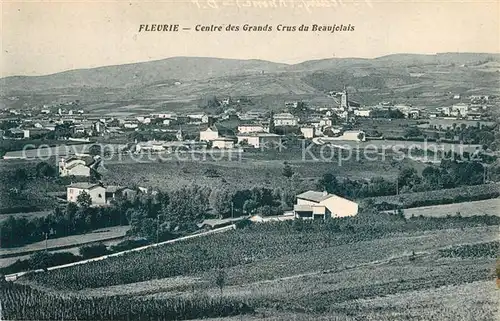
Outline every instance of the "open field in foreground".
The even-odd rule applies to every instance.
[[[239,317],[231,317],[232,313],[221,313],[229,320],[427,320],[494,320],[498,296],[494,289],[495,258],[474,252],[461,258],[444,257],[439,250],[462,244],[484,244],[499,241],[498,225],[442,229],[427,229],[368,236],[341,230],[336,232],[324,230],[321,226],[313,230],[282,223],[273,226],[258,226],[197,239],[79,266],[22,277],[15,283],[28,285],[38,291],[70,300],[97,300],[114,304],[118,297],[123,302],[153,302],[157,305],[175,300],[189,304],[199,299],[203,302],[217,302],[221,295],[214,281],[219,267],[224,267],[225,276],[222,296],[224,301],[252,308],[238,313]],[[204,309],[211,309],[211,303]],[[197,319],[192,316],[183,319]],[[121,309],[127,309],[127,303]]]
[[[303,312],[277,312],[266,310],[260,311],[254,315],[211,319],[213,321],[265,320],[272,321],[286,321],[290,320],[303,321],[310,321],[315,320],[324,321],[343,320],[347,321],[370,320],[426,320],[455,321],[498,320],[500,292],[492,281],[477,281],[467,284],[446,286],[438,288],[413,291],[369,299],[353,300],[335,305],[334,311],[327,313],[308,314]]]

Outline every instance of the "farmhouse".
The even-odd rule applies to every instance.
[[[276,134],[268,133],[250,133],[248,134],[241,134],[237,135],[238,144],[247,144],[256,148],[264,147],[269,148],[275,147],[281,145],[281,136]]]
[[[356,216],[358,212],[358,204],[349,200],[326,192],[308,191],[301,194],[297,195],[297,203],[294,207],[294,215],[296,218],[309,219],[322,219],[342,217]]]
[[[103,186],[99,184],[85,183],[75,183],[67,186],[67,202],[77,202],[77,198],[81,193],[85,192],[90,195],[92,202],[92,206],[105,205],[106,203],[106,198],[105,196],[106,190]]]
[[[85,156],[81,157],[71,157],[67,159],[63,158],[59,161],[59,176],[63,177],[68,176],[77,176],[90,177],[91,171],[98,163],[98,160],[90,156]]]
[[[212,127],[209,127],[205,130],[201,130],[200,133],[200,141],[212,141],[218,138],[219,138],[219,133],[218,129],[214,126],[210,126]]]

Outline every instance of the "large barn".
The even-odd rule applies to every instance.
[[[308,191],[296,196],[297,200],[297,204],[294,207],[294,214],[296,218],[309,219],[322,219],[343,217],[356,216],[358,212],[358,204],[354,202],[336,195],[325,192]]]

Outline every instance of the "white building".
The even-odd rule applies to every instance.
[[[67,202],[77,202],[77,198],[83,191],[90,195],[92,202],[92,206],[106,205],[106,196],[105,198],[106,189],[99,184],[83,183],[75,183],[67,186]]]
[[[366,136],[364,131],[356,130],[352,130],[350,131],[346,131],[342,134],[341,138],[344,140],[360,141],[364,141],[366,140]]]
[[[91,169],[91,165],[95,162],[93,159],[90,161],[75,157],[71,157],[67,159],[61,158],[59,162],[59,176],[63,177],[68,176],[77,176],[90,177]],[[92,159],[89,155],[87,158]]]
[[[333,124],[333,120],[331,118],[327,117],[324,117],[320,119],[319,126],[323,127],[326,126],[332,126]]]
[[[349,217],[356,216],[358,212],[358,204],[349,200],[333,194],[329,194],[326,192],[308,191],[301,194],[297,195],[297,203],[294,207],[294,215],[296,218],[309,219],[321,219],[345,217]]]
[[[301,127],[301,132],[304,137],[304,138],[309,139],[314,137],[315,128],[313,127]]]
[[[177,119],[177,115],[174,113],[161,113],[157,115],[158,118],[165,119]]]
[[[359,110],[354,110],[354,115],[358,117],[370,117],[371,115],[371,110],[369,109],[357,109]]]
[[[229,138],[221,137],[220,136],[219,138],[212,140],[212,146],[213,148],[226,149],[230,149],[234,148],[234,140]]]
[[[469,105],[464,103],[460,103],[452,106],[452,108],[451,115],[456,116],[466,117],[468,113],[469,109]]]
[[[293,115],[289,113],[280,113],[273,116],[275,126],[297,126],[298,122],[298,118]]]
[[[205,130],[200,131],[200,141],[212,141],[218,138],[219,138],[219,134],[218,129],[214,126],[210,127],[209,127]]]
[[[265,128],[263,125],[257,124],[242,124],[238,126],[238,132],[243,134],[247,133],[262,132],[268,132],[269,128]]]
[[[137,123],[133,122],[126,122],[128,123],[124,123],[123,126],[125,128],[129,129],[133,129],[138,128],[139,125]]]
[[[256,148],[264,147],[267,148],[272,148],[281,145],[281,136],[276,134],[268,133],[249,133],[247,134],[241,134],[237,135],[238,144],[247,144]]]

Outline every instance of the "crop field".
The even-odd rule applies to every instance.
[[[459,215],[463,216],[484,215],[500,215],[500,199],[498,198],[486,200],[459,203],[431,206],[427,206],[405,209],[404,212],[405,217],[409,218],[413,216],[439,217],[454,216]]]
[[[103,179],[107,184],[149,186],[169,190],[176,189],[186,185],[216,186],[225,183],[240,189],[256,186],[281,187],[289,183],[282,174],[284,160],[289,163],[294,173],[298,174],[303,180],[314,180],[329,172],[335,173],[342,172],[342,176],[354,179],[367,179],[377,176],[388,178],[393,178],[397,176],[398,168],[392,165],[389,160],[385,162],[372,162],[364,160],[351,160],[338,163],[336,159],[329,161],[302,161],[300,151],[295,153],[283,153],[280,160],[264,153],[243,153],[240,158],[233,154],[234,159],[229,159],[225,157],[220,160],[212,159],[208,156],[200,161],[194,160],[186,160],[178,161],[174,160],[139,162],[113,162],[104,164],[106,170],[102,170]],[[217,177],[210,177],[205,173],[209,169],[215,171],[221,175]]]
[[[150,316],[159,314],[153,307],[164,302],[189,306],[198,297],[200,305],[192,308],[217,312],[209,314],[222,320],[255,320],[265,318],[272,320],[331,320],[338,318],[345,320],[404,320],[421,313],[420,321],[435,317],[439,320],[474,320],[473,315],[483,316],[486,321],[495,313],[494,272],[495,258],[472,250],[475,256],[445,257],[439,251],[463,244],[480,245],[498,241],[498,225],[443,229],[427,229],[367,236],[368,233],[340,231],[334,232],[316,228],[298,231],[290,223],[279,226],[258,226],[179,243],[173,245],[84,265],[26,276],[13,283],[25,287],[22,291],[37,291],[44,294],[44,301],[30,297],[28,308],[22,311],[3,307],[12,314],[33,313],[30,307],[41,307],[40,312],[49,313],[43,307],[56,297],[58,306],[67,306],[66,299],[80,304],[66,309],[75,313],[81,309],[87,312],[88,299],[109,303],[112,311],[120,306],[125,312],[136,299],[147,303],[138,311],[152,311]],[[214,282],[219,267],[224,267],[225,279],[222,295]],[[199,319],[179,308],[174,310],[181,314],[167,319]],[[222,300],[231,308],[223,313],[212,306]],[[452,310],[451,306],[462,302],[471,309]],[[123,315],[113,311],[115,320],[126,319]],[[468,303],[461,295],[475,296]]]

